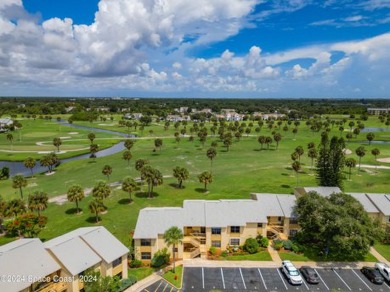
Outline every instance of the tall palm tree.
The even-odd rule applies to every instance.
[[[154,142],[155,148],[159,149],[161,152],[161,148],[163,144],[163,140],[159,138],[156,138]]]
[[[176,246],[180,244],[181,244],[184,237],[183,233],[181,229],[175,226],[173,226],[164,232],[164,233],[163,237],[165,242],[168,247],[171,246],[172,246],[173,261],[173,271],[175,274],[175,264]]]
[[[75,202],[76,204],[76,211],[78,215],[80,210],[79,207],[79,203],[85,196],[84,189],[79,185],[74,185],[70,187],[67,192],[67,198],[69,202]]]
[[[377,148],[375,148],[371,150],[371,154],[375,156],[375,167],[377,170],[377,156],[380,155],[380,150]]]
[[[125,159],[123,160],[127,161],[129,167],[130,161],[132,159],[132,155],[130,151],[129,150],[125,150],[127,151],[124,151],[122,155],[122,159]]]
[[[99,150],[99,146],[96,144],[91,144],[90,147],[90,158],[96,159],[94,158],[96,158],[96,154]]]
[[[213,179],[213,177],[211,173],[206,171],[202,173],[198,176],[199,182],[204,183],[204,188],[206,193],[207,191],[207,185],[211,183],[212,183]]]
[[[96,137],[96,135],[92,132],[88,134],[88,139],[90,140],[90,144],[94,144],[93,143]]]
[[[210,159],[211,165],[211,171],[212,173],[213,159],[216,157],[217,153],[216,149],[213,147],[212,147],[208,149],[206,153],[206,156]]]
[[[281,140],[282,139],[282,135],[279,133],[275,133],[273,137],[276,143],[276,150],[278,149],[279,143]]]
[[[32,211],[36,211],[38,212],[38,216],[40,216],[40,212],[44,210],[48,207],[48,197],[47,193],[39,191],[35,191],[32,195],[29,196],[28,201],[28,208]]]
[[[15,218],[20,214],[25,213],[26,209],[26,207],[24,201],[20,199],[15,199],[8,201],[6,204],[6,208],[4,212],[5,213],[5,217],[9,217],[14,216]]]
[[[298,174],[301,168],[301,165],[299,161],[294,161],[292,164],[292,168],[295,172],[297,180],[297,185],[298,187],[298,182],[299,182],[298,178]]]
[[[108,184],[104,181],[101,180],[97,182],[92,190],[92,196],[96,198],[102,202],[106,198],[111,195],[111,190]]]
[[[356,154],[359,158],[359,170],[360,172],[361,162],[361,158],[365,156],[366,152],[366,148],[365,150],[364,146],[362,146],[358,147],[355,151]]]
[[[134,145],[135,141],[130,139],[126,139],[124,143],[125,148],[129,151],[131,150],[131,149]]]
[[[133,178],[129,177],[126,177],[122,182],[122,190],[126,192],[128,192],[129,196],[129,202],[130,204],[133,200],[132,199],[132,192],[136,191],[137,185]]]
[[[369,132],[366,136],[366,137],[369,142],[369,146],[371,143],[371,141],[373,141],[375,137],[375,134],[371,132]]]
[[[55,137],[53,140],[53,145],[57,148],[57,152],[60,152],[60,146],[62,145],[62,141],[59,137]]]
[[[152,195],[154,186],[161,185],[163,182],[163,177],[160,171],[157,170],[148,165],[145,165],[141,170],[141,178],[145,180],[147,182],[148,186],[148,197],[150,198],[154,197]]]
[[[183,167],[176,166],[173,170],[173,175],[178,181],[178,187],[181,188],[182,188],[182,184],[184,180],[188,179],[189,175],[189,173],[187,169]]]
[[[263,145],[266,141],[266,137],[264,136],[259,136],[258,139],[258,141],[261,145],[261,151],[263,149]]]
[[[311,158],[311,168],[313,168],[313,163],[315,158],[317,158],[318,154],[317,150],[315,149],[317,148],[309,148],[308,153],[308,157]]]
[[[349,169],[349,181],[351,178],[351,169],[355,167],[356,167],[356,160],[353,158],[349,158],[345,160],[345,164]]]
[[[90,200],[89,207],[90,212],[95,214],[95,220],[97,224],[99,221],[99,217],[98,215],[105,210],[105,208],[101,200],[97,199],[95,199],[91,201]]]
[[[26,179],[23,175],[17,174],[19,175],[15,175],[12,179],[12,187],[15,189],[19,189],[20,191],[21,199],[23,199],[23,192],[22,188],[27,186],[28,183]]]
[[[297,146],[295,149],[295,151],[298,155],[298,160],[300,163],[300,159],[303,154],[304,154],[304,150],[302,146]]]
[[[10,142],[11,146],[11,152],[13,149],[13,142],[14,138],[12,134],[10,133],[9,132],[6,136],[6,139]]]
[[[107,176],[107,181],[109,181],[109,178],[112,173],[112,167],[109,165],[105,165],[102,170],[102,174]]]
[[[33,177],[34,173],[33,174],[33,169],[36,165],[36,160],[31,157],[29,157],[23,162],[25,167],[30,169],[31,173],[31,177]]]
[[[269,149],[269,147],[272,142],[272,137],[268,136],[265,138],[265,142],[267,145],[267,149]]]

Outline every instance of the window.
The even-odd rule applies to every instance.
[[[257,226],[258,228],[262,228],[263,226],[263,224],[262,223],[258,223]]]
[[[141,239],[141,246],[151,246],[151,239]]]
[[[211,231],[212,234],[221,234],[221,228],[212,228]]]
[[[230,228],[230,232],[233,233],[240,233],[240,226],[231,226]]]
[[[122,262],[122,258],[121,257],[117,259],[112,262],[112,266],[113,268],[119,266]]]
[[[144,260],[150,260],[151,258],[151,253],[149,252],[142,252],[141,255],[141,259]]]
[[[214,248],[215,247],[220,248],[221,246],[221,241],[212,241],[211,244]]]
[[[230,245],[235,246],[239,246],[240,244],[240,239],[238,238],[234,238],[230,239]]]
[[[281,222],[282,221],[282,217],[278,217],[278,222]]]

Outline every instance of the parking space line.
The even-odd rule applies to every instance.
[[[302,276],[302,281],[306,287],[308,291],[309,290],[310,290],[308,286]]]
[[[262,280],[264,286],[267,291],[267,286],[266,285],[263,277],[261,272],[259,268],[258,267],[258,271]]]
[[[350,291],[352,291],[350,287],[348,285],[336,271],[337,270],[332,269],[333,271],[339,278],[346,286]]]
[[[225,290],[225,284],[223,272],[223,270],[221,267],[221,273],[222,279],[223,287]]]
[[[316,269],[313,270],[316,272],[320,279],[323,283],[327,289],[328,290],[330,290],[326,283],[325,282],[320,275]]]
[[[276,269],[280,277],[280,278],[282,281],[286,289],[287,291],[288,289],[288,288],[279,270],[280,269]]]
[[[384,283],[390,290],[390,287],[386,282],[385,280]]]
[[[205,288],[204,275],[204,269],[202,266],[202,286],[204,290]]]
[[[162,284],[163,282],[161,280],[160,282],[156,289],[155,288],[155,292],[157,291]]]
[[[166,289],[168,285],[168,284],[167,282],[162,292],[164,292]]]
[[[359,278],[370,291],[372,291],[372,289],[368,286],[366,282],[364,282],[364,280],[352,269],[351,269],[354,274]]]
[[[244,279],[241,268],[239,268],[239,269],[243,283],[245,291],[247,289]]]

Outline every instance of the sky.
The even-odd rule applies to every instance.
[[[390,0],[196,0],[0,0],[0,96],[66,96],[179,97],[244,98],[390,98]]]

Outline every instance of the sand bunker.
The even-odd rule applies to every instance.
[[[349,149],[343,149],[343,153],[347,155],[353,154],[351,153],[353,152]]]
[[[381,158],[377,159],[378,162],[389,163],[390,163],[390,157],[385,157],[387,158]]]
[[[58,137],[61,139],[70,139],[72,137],[66,136],[64,137]]]
[[[76,135],[80,133],[78,132],[70,132],[67,134],[72,135]]]

